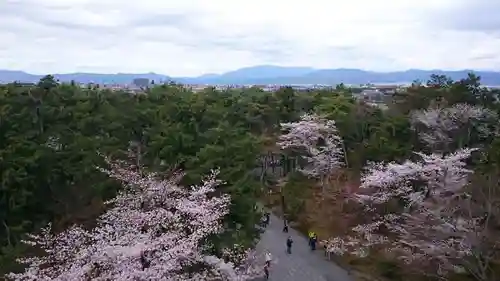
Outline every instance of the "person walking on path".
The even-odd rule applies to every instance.
[[[283,228],[283,232],[288,233],[288,222],[286,218],[285,217],[283,221],[284,225]]]
[[[264,215],[264,227],[267,227],[269,225],[270,221],[270,213],[266,211]]]
[[[328,247],[326,243],[323,244],[324,256],[329,258],[330,254],[329,256],[329,251]]]
[[[269,267],[267,263],[266,264],[264,267],[265,279],[266,280],[270,279],[269,278]]]
[[[314,234],[314,232],[310,231],[309,230],[308,237],[308,244],[311,249],[312,247],[312,242]]]
[[[291,250],[293,242],[292,238],[290,237],[292,236],[288,236],[287,241],[286,239],[287,253],[290,254],[291,254]]]
[[[316,248],[317,238],[317,236],[314,232],[313,235],[311,239],[311,249],[313,252]]]
[[[272,259],[271,253],[268,250],[265,254],[265,262],[267,267],[270,267]]]

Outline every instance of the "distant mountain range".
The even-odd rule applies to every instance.
[[[146,78],[157,81],[170,79],[167,76],[159,74],[151,73],[136,74],[126,73],[106,74],[96,73],[69,73],[65,74],[52,74],[60,81],[69,82],[73,80],[80,83],[93,83],[106,84],[110,83],[125,84],[131,83],[134,78]],[[24,82],[36,82],[45,75],[37,75],[28,73],[21,71],[0,70],[0,83],[6,83],[15,81]]]
[[[466,77],[469,72],[473,72],[481,77],[482,84],[493,86],[500,85],[500,72],[486,71],[461,70],[457,71],[411,69],[406,71],[384,72],[367,71],[358,69],[317,69],[306,67],[285,67],[265,65],[243,68],[221,74],[207,74],[196,77],[172,77],[165,75],[153,73],[123,73],[109,74],[85,73],[53,74],[58,80],[68,82],[72,80],[82,83],[92,82],[102,84],[114,83],[123,84],[131,83],[134,78],[147,78],[156,82],[171,81],[187,84],[322,84],[333,85],[341,83],[350,84],[363,84],[367,83],[382,84],[410,83],[415,80],[427,81],[431,74],[441,74],[446,75],[456,80]],[[0,84],[14,81],[29,82],[37,82],[43,75],[31,74],[21,71],[0,70]]]

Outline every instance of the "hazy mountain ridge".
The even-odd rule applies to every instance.
[[[248,67],[220,74],[206,74],[196,77],[170,77],[166,75],[151,73],[141,73],[137,74],[129,73],[106,74],[92,73],[80,73],[54,74],[57,79],[68,82],[72,80],[82,83],[116,83],[120,84],[131,83],[134,78],[147,78],[156,82],[173,80],[180,83],[195,84],[336,84],[341,83],[352,84],[375,83],[408,83],[418,79],[424,81],[428,80],[431,74],[441,74],[446,75],[456,80],[466,77],[470,71],[482,77],[482,83],[486,85],[500,85],[500,72],[463,70],[456,71],[436,70],[426,70],[412,69],[404,71],[386,72],[379,72],[356,69],[315,69],[307,67],[285,67],[264,65],[262,66]],[[35,75],[20,71],[0,70],[0,82],[4,83],[13,81],[30,82],[37,82],[43,75]]]
[[[169,76],[153,73],[141,73],[139,74],[127,73],[105,74],[99,73],[69,73],[65,74],[54,74],[55,78],[61,81],[68,82],[72,80],[81,83],[88,83],[111,84],[109,83],[126,84],[131,83],[134,78],[147,78],[151,80],[160,81],[170,80]],[[0,83],[4,83],[16,81],[25,82],[36,82],[45,75],[39,75],[18,71],[0,70]]]

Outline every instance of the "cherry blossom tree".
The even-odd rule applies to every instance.
[[[479,106],[475,106],[467,104],[456,104],[450,107],[433,107],[423,110],[414,111],[411,116],[412,128],[416,130],[421,141],[434,150],[449,152],[455,148],[462,148],[471,141],[473,137],[477,137],[482,140],[497,133],[496,127],[490,125],[498,123],[497,114],[489,109]]]
[[[362,179],[361,192],[352,196],[363,206],[363,217],[368,221],[353,228],[350,236],[333,238],[324,242],[327,246],[328,251],[341,255],[348,253],[363,257],[368,255],[373,248],[384,248],[402,261],[416,265],[412,268],[427,269],[426,273],[435,273],[445,279],[449,272],[467,272],[473,275],[479,280],[487,280],[487,274],[476,274],[480,271],[484,273],[485,263],[484,254],[481,250],[489,234],[485,222],[485,215],[467,191],[471,171],[466,166],[466,161],[475,149],[463,149],[449,155],[416,153],[420,161],[407,161],[401,164],[393,163],[386,164],[380,163],[371,164]]]
[[[282,123],[281,127],[284,132],[279,138],[277,144],[282,150],[287,150],[301,154],[307,161],[307,165],[300,171],[309,176],[320,178],[323,188],[328,182],[329,177],[335,170],[344,165],[345,158],[342,140],[339,135],[334,121],[312,114],[304,114],[298,122],[286,123]]]
[[[95,227],[89,230],[80,226],[74,226],[60,233],[54,234],[50,225],[42,229],[40,233],[29,235],[29,244],[44,250],[45,255],[19,259],[27,266],[23,273],[7,275],[9,279],[18,280],[247,280],[260,275],[262,271],[254,261],[257,257],[247,250],[240,247],[224,250],[224,255],[220,258],[208,253],[210,236],[219,233],[223,230],[222,219],[228,212],[230,200],[228,195],[214,196],[215,187],[222,183],[217,177],[219,171],[215,170],[199,185],[186,188],[178,185],[178,181],[182,178],[183,173],[175,173],[167,179],[160,179],[154,174],[144,175],[130,168],[125,162],[115,161],[105,158],[110,166],[110,170],[100,169],[111,177],[123,183],[124,187],[114,199],[108,202],[109,207],[99,218]]]

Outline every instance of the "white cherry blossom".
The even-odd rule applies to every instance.
[[[206,240],[209,236],[222,232],[222,219],[228,212],[230,198],[226,195],[214,196],[215,187],[222,183],[217,177],[218,171],[214,170],[199,186],[182,187],[177,184],[182,175],[178,173],[165,180],[161,180],[154,174],[145,175],[128,168],[125,162],[115,161],[106,158],[111,170],[101,170],[124,184],[124,187],[114,199],[108,202],[109,207],[99,218],[95,227],[91,229],[86,229],[80,226],[74,226],[58,234],[52,234],[50,224],[37,235],[30,235],[30,240],[25,242],[45,250],[45,255],[20,259],[28,266],[23,273],[7,275],[10,280],[122,280],[246,280],[261,275],[262,270],[257,263],[250,263],[245,259],[254,257],[249,251],[239,249],[239,255],[231,255],[233,249],[225,249],[230,258],[228,262],[221,258],[206,254]],[[242,263],[237,268],[231,261]]]

